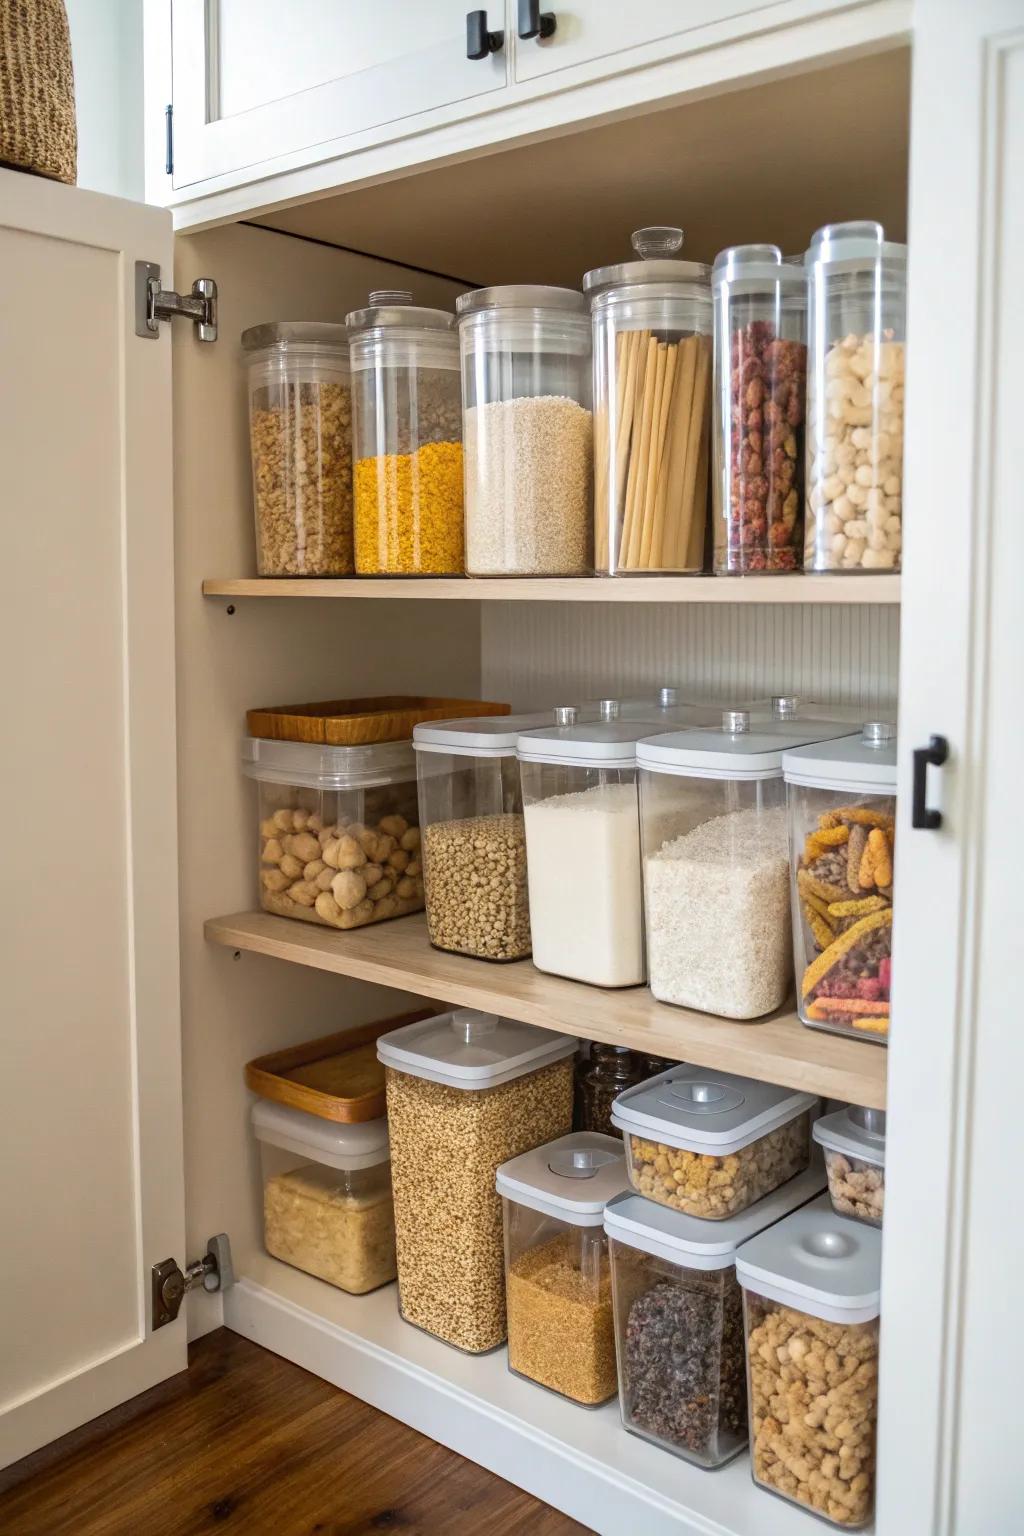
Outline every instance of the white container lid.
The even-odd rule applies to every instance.
[[[836,1214],[826,1194],[754,1237],[738,1251],[736,1262],[737,1279],[743,1288],[780,1303],[839,1324],[864,1323],[879,1316],[880,1306],[881,1230]]]
[[[814,1123],[812,1135],[815,1141],[824,1147],[881,1167],[885,1165],[886,1129],[886,1111],[856,1106],[849,1106],[843,1110],[825,1116]]]
[[[467,1090],[479,1090],[497,1086],[575,1054],[577,1039],[474,1009],[464,1008],[413,1023],[378,1037],[377,1047],[378,1060],[394,1069],[432,1081]]]
[[[727,1268],[734,1264],[738,1247],[816,1196],[825,1188],[826,1177],[821,1157],[816,1155],[810,1167],[740,1213],[717,1222],[684,1214],[630,1191],[612,1200],[604,1212],[604,1229],[607,1235],[627,1245],[685,1267],[709,1271]]]
[[[245,737],[242,744],[242,772],[256,781],[325,790],[340,790],[415,781],[415,758],[411,740],[346,747]]]
[[[801,786],[834,788],[845,792],[894,796],[896,792],[897,776],[897,745],[895,728],[890,722],[871,722],[864,725],[860,735],[819,743],[786,753],[782,763],[786,782]]]
[[[751,730],[750,712],[746,710],[727,710],[722,712],[720,726],[710,729],[686,729],[640,739],[635,757],[639,767],[662,773],[693,777],[739,780],[763,780],[782,777],[782,756],[786,751],[832,734],[839,735],[849,730],[849,726],[827,721],[805,721],[786,726],[781,723],[759,723],[756,730]]]
[[[613,1102],[612,1123],[623,1131],[695,1152],[718,1157],[733,1154],[812,1108],[818,1102],[814,1095],[698,1067],[681,1065],[625,1091]]]
[[[529,714],[485,717],[421,723],[413,728],[414,750],[457,755],[496,757],[515,756],[519,733],[541,727],[551,722],[554,711],[548,710]]]
[[[787,295],[795,295],[802,299],[805,293],[804,273],[792,263],[785,262],[780,247],[768,244],[749,244],[724,249],[716,255],[711,272],[712,290],[716,291],[725,286],[735,292],[772,294],[777,289]]]
[[[634,721],[619,719],[610,721],[547,727],[520,735],[517,741],[517,755],[520,760],[593,767],[630,767],[636,763],[636,743],[657,728],[656,720]]]
[[[623,1142],[602,1133],[582,1131],[569,1134],[506,1162],[497,1169],[496,1187],[499,1194],[521,1205],[578,1226],[601,1227],[606,1203],[629,1188]]]
[[[260,1099],[252,1107],[252,1127],[257,1140],[338,1169],[349,1170],[372,1167],[387,1161],[389,1157],[388,1125],[384,1117],[356,1124],[342,1124],[272,1101]]]
[[[905,244],[885,241],[883,225],[872,221],[849,221],[822,226],[814,232],[804,259],[806,269],[817,267],[830,271],[871,271],[878,263],[884,263],[898,270],[905,268],[908,248]]]

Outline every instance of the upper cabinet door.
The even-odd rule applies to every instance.
[[[506,87],[508,40],[496,51],[473,61],[467,57],[467,0],[374,0],[288,0],[173,0],[174,187],[179,188],[295,154],[302,165],[340,152],[336,140],[374,130],[373,141],[400,136],[407,118]],[[503,0],[492,0],[488,23],[493,32],[503,29]]]

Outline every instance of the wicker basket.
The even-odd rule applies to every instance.
[[[71,44],[64,0],[0,0],[0,163],[74,185],[77,171],[77,136]]]

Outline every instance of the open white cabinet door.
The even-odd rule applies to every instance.
[[[0,1068],[0,1465],[15,1460],[186,1366],[185,1319],[151,1331],[150,1265],[171,1255],[184,1263],[177,879],[170,335],[143,340],[134,333],[135,260],[160,263],[168,287],[173,264],[169,214],[11,172],[0,174],[0,479],[6,578],[0,613],[0,688],[5,722],[0,791],[8,852],[2,867],[2,1064]]]

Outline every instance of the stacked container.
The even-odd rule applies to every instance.
[[[580,1109],[578,1118],[583,1130],[614,1136],[621,1142],[621,1133],[612,1122],[613,1107],[617,1098],[629,1088],[662,1070],[661,1066],[650,1066],[650,1058],[627,1047],[592,1041],[588,1058],[581,1062],[577,1076]]]
[[[855,1106],[851,1106],[817,1120],[813,1128],[814,1139],[823,1148],[831,1201],[836,1212],[881,1228],[883,1223],[885,1179],[886,1115],[884,1110]]]

